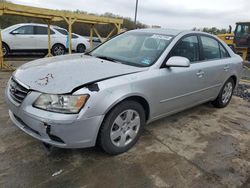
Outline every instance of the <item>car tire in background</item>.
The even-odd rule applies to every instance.
[[[84,53],[86,50],[86,46],[83,44],[79,44],[77,47],[77,53]]]
[[[10,50],[7,44],[3,43],[2,42],[2,47],[3,57],[7,57],[9,54]]]
[[[215,107],[219,108],[223,108],[227,106],[229,103],[232,97],[234,88],[235,86],[235,81],[231,78],[229,78],[223,86],[217,98],[215,99],[217,100],[212,101],[212,103]]]
[[[56,44],[52,47],[52,51],[51,49],[53,56],[64,55],[66,52],[66,47],[65,49],[64,45],[60,44]]]
[[[129,150],[137,142],[139,138],[142,133],[145,122],[145,111],[142,106],[142,105],[135,101],[123,101],[114,107],[106,116],[103,122],[99,132],[98,138],[98,142],[102,149],[109,154],[113,155],[120,154]]]

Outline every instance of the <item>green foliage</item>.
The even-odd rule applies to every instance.
[[[197,28],[195,27],[191,30],[196,31],[201,31],[216,35],[220,34],[224,34],[228,32],[228,30],[223,28],[224,29],[219,29],[215,27],[210,28],[206,27],[202,28]]]

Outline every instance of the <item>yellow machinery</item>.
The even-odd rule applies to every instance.
[[[236,26],[234,33],[230,32],[226,34],[221,34],[217,35],[217,36],[230,46],[234,51],[242,57],[244,61],[250,61],[250,22],[238,22],[237,21]]]
[[[222,34],[218,35],[217,36],[221,39],[227,44],[238,54],[243,58],[244,62],[244,68],[250,72],[249,63],[246,63],[250,61],[250,22],[238,22],[237,24],[236,22],[236,27],[234,33],[231,32],[231,26],[230,28],[230,32],[226,34]],[[245,82],[250,83],[250,81],[249,80],[241,79],[242,82]]]
[[[217,35],[219,38],[223,40],[226,44],[230,46],[234,46],[234,33],[227,33],[225,34],[221,34]]]
[[[76,22],[84,23],[90,25],[90,44],[92,48],[92,41],[93,33],[95,33],[102,42],[112,36],[115,32],[120,33],[121,24],[124,24],[122,19],[111,18],[91,15],[79,13],[75,13],[67,11],[63,11],[47,9],[28,6],[19,5],[10,3],[6,3],[0,2],[0,16],[5,15],[14,15],[30,17],[43,19],[47,21],[48,27],[48,55],[46,56],[51,56],[50,35],[50,26],[52,22],[61,21],[66,21],[68,25],[69,38],[68,43],[69,49],[69,53],[71,53],[72,49],[71,36],[72,38],[72,25]],[[111,24],[115,27],[111,31],[105,38],[101,37],[98,31],[95,26],[98,24]],[[4,63],[2,50],[0,50],[0,69],[5,69],[9,70],[13,68]],[[2,49],[2,45],[1,32],[0,33],[0,49]]]

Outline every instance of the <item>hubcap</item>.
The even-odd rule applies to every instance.
[[[7,48],[6,50],[5,46],[2,47],[3,56],[5,56],[7,52]]]
[[[225,104],[229,101],[233,91],[233,86],[231,82],[229,82],[225,85],[222,95],[222,100],[223,104]]]
[[[63,55],[64,53],[64,49],[60,46],[56,46],[54,50],[54,54],[57,55]]]
[[[137,111],[130,109],[119,114],[114,121],[114,122],[111,128],[110,137],[113,144],[118,147],[122,147],[126,146],[134,140],[139,131],[140,125],[140,117]]]

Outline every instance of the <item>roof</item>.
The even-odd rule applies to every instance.
[[[13,28],[15,28],[19,26],[19,27],[29,25],[34,26],[38,26],[47,27],[49,26],[45,24],[33,23],[19,23],[21,24],[16,24],[6,28],[3,30],[9,30]],[[51,25],[51,28],[58,29],[62,29],[66,31],[68,30],[65,29],[55,25]]]
[[[179,34],[185,30],[168,29],[156,28],[148,28],[146,29],[138,29],[130,31],[131,32],[145,32],[158,34],[171,35],[175,36]]]

